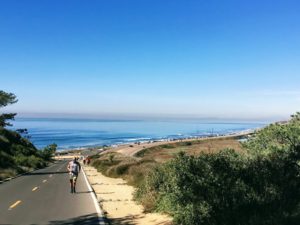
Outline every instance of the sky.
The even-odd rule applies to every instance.
[[[0,0],[0,89],[16,94],[19,100],[17,104],[7,107],[3,111],[13,111],[25,116],[66,116],[77,115],[94,117],[117,115],[121,116],[222,118],[263,119],[274,120],[285,119],[300,109],[300,2],[288,0],[215,1],[167,0],[97,0],[84,1],[72,0],[30,0],[8,1]]]

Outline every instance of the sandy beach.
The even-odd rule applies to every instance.
[[[150,142],[140,143],[139,144],[135,143],[122,144],[115,147],[111,147],[107,150],[103,151],[103,153],[111,152],[115,152],[123,154],[129,156],[134,156],[134,154],[144,149],[144,148],[148,148],[156,146],[165,144],[176,143],[186,141],[205,140],[212,139],[236,137],[240,137],[252,134],[255,131],[251,130],[246,130],[241,132],[222,136],[206,137],[191,138],[187,139],[173,140],[162,140],[154,142]]]
[[[117,178],[110,178],[105,176],[100,173],[94,168],[90,166],[84,166],[84,170],[87,176],[89,181],[96,193],[98,200],[104,213],[112,224],[129,224],[152,225],[170,225],[172,220],[169,216],[161,214],[155,213],[143,213],[143,207],[135,202],[133,200],[134,187],[127,185],[123,179]]]

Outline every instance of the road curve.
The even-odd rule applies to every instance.
[[[84,172],[80,172],[77,183],[77,194],[70,193],[68,174],[66,168],[68,162],[57,162],[49,167],[33,172],[17,178],[5,183],[0,184],[0,224],[15,225],[39,224],[56,225],[62,225],[79,224],[83,225],[92,224],[104,224],[103,220],[97,210],[95,199],[93,199],[93,194],[89,188],[83,173]]]

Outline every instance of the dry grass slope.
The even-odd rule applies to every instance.
[[[184,152],[189,155],[198,155],[203,152],[206,153],[214,153],[226,148],[234,149],[237,151],[242,151],[242,147],[238,139],[230,137],[231,138],[218,138],[202,140],[187,141],[165,144],[144,149],[140,151],[133,157],[114,152],[110,152],[103,154],[94,156],[92,164],[97,170],[106,176],[116,178],[120,177],[126,180],[129,185],[137,186],[141,183],[148,172],[158,165],[167,161],[175,157],[176,154],[180,152]]]
[[[188,141],[166,144],[161,145],[144,149],[136,153],[135,156],[140,158],[147,159],[147,158],[152,159],[160,163],[164,162],[173,158],[175,154],[182,151],[189,155],[198,155],[203,152],[206,153],[215,153],[223,149],[228,148],[234,149],[237,151],[242,151],[242,147],[240,142],[235,138],[219,138],[202,140]]]

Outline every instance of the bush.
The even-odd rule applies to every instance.
[[[144,182],[145,176],[147,176],[147,174],[153,170],[153,169],[157,164],[155,161],[151,160],[144,160],[146,161],[141,160],[130,166],[126,175],[128,175],[124,178],[128,181],[128,183],[134,186],[138,186],[142,183]]]
[[[107,170],[112,167],[112,166],[117,165],[121,162],[116,160],[112,162],[108,161],[110,160],[102,159],[104,160],[100,159],[97,159],[99,160],[95,160],[92,162],[92,166],[96,168],[98,172],[101,172],[105,174],[105,175],[107,174]]]
[[[160,165],[156,165],[152,170],[152,171],[145,175],[145,179],[139,185],[134,194],[134,199],[136,200],[144,206],[144,209],[147,213],[156,209],[157,201],[160,187],[163,185],[164,181],[164,174],[166,174],[165,169],[166,168]]]
[[[131,185],[136,186],[143,182],[145,176],[148,172],[152,170],[157,163],[151,159],[147,159],[137,160],[130,157],[126,157],[120,154],[111,153],[101,155],[98,159],[92,161],[92,166],[96,168],[98,172],[100,172],[107,176],[112,177],[121,177],[127,181]]]
[[[0,151],[0,168],[4,168],[3,169],[5,168],[14,167],[14,161],[12,156],[1,150]]]
[[[47,161],[51,161],[52,158],[56,151],[57,147],[58,146],[54,143],[52,144],[51,144],[47,146],[42,150],[40,150],[39,154],[41,158],[42,158]]]
[[[29,156],[19,155],[15,157],[14,156],[15,162],[18,166],[27,167],[27,168],[36,169],[41,168],[45,166],[46,166],[45,160],[44,162],[41,158],[40,158],[33,155],[28,157]]]
[[[186,146],[191,146],[192,144],[192,142],[184,142]]]
[[[165,164],[157,168],[150,174],[146,178],[144,182],[138,189],[135,194],[135,198],[149,210],[153,209],[171,214],[174,218],[175,224],[206,224],[215,225],[219,224],[228,225],[236,225],[240,224],[251,225],[257,225],[262,224],[266,225],[285,224],[295,215],[297,215],[297,210],[300,200],[300,171],[293,154],[281,153],[276,153],[266,156],[261,156],[254,158],[250,158],[244,155],[239,154],[232,150],[227,149],[215,154],[203,154],[198,157],[188,156],[183,153],[178,154],[176,158]]]
[[[16,114],[14,113],[6,113],[4,114],[0,114],[0,166],[1,170],[0,179],[3,179],[3,177],[12,176],[16,175],[18,173],[24,172],[28,169],[32,169],[40,168],[46,165],[46,162],[51,160],[52,155],[43,154],[47,151],[39,152],[38,149],[30,142],[26,129],[18,129],[17,131],[13,131],[5,128],[11,125],[8,120],[13,120]],[[7,93],[3,91],[0,91],[0,100],[1,98],[0,108],[16,102],[17,100],[15,95],[11,93]]]
[[[161,148],[170,149],[175,148],[175,146],[171,144],[164,144],[160,146]]]
[[[113,166],[114,175],[117,176],[121,176],[125,174],[127,174],[127,173],[129,169],[134,163],[133,162],[129,163],[131,162],[127,163],[121,163],[117,165],[114,168]]]
[[[249,140],[243,144],[246,149],[248,149],[249,153],[253,155],[265,155],[276,152],[276,151],[280,152],[285,151],[295,150],[296,147],[300,145],[300,113],[298,113],[294,115],[293,114],[291,120],[287,123],[282,123],[284,124],[278,123],[272,124],[268,126],[262,130],[258,132]]]
[[[296,113],[288,123],[279,123],[273,124],[258,132],[243,145],[248,151],[247,155],[228,149],[215,154],[208,154],[202,153],[199,157],[188,156],[183,153],[178,154],[176,158],[158,167],[151,172],[140,185],[135,194],[135,198],[149,210],[155,210],[172,214],[175,224],[240,225],[286,225],[299,224],[300,214],[300,113]],[[146,150],[140,154],[145,154]]]

